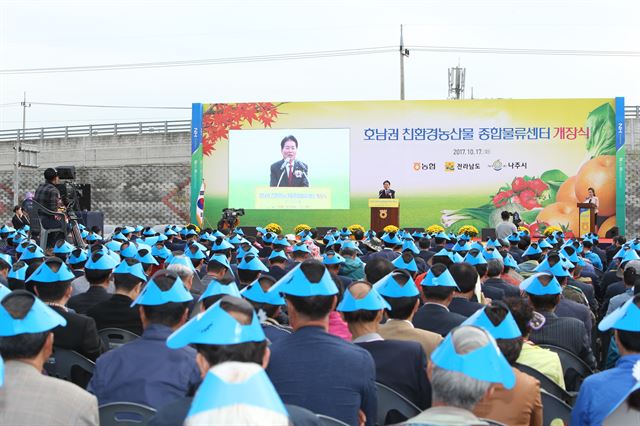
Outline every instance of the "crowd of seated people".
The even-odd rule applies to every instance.
[[[31,237],[28,224],[17,230],[6,224],[0,228],[0,424],[98,425],[102,406],[114,403],[133,403],[148,407],[150,425],[319,425],[329,417],[350,425],[405,424],[442,425],[543,425],[552,414],[574,425],[640,424],[640,240],[617,237],[607,246],[594,233],[568,239],[561,231],[535,237],[522,229],[502,239],[481,240],[472,235],[398,230],[381,233],[339,227],[320,235],[317,229],[304,229],[296,235],[280,235],[268,228],[225,231],[173,225],[164,227],[121,226],[107,237],[83,228],[81,248],[62,239],[42,248]],[[92,371],[57,379],[51,362],[71,353]],[[379,394],[386,388],[415,411],[408,416]],[[544,405],[549,393],[557,396],[564,411]],[[110,339],[113,333],[127,337],[122,342]]]

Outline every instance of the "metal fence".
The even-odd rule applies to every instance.
[[[170,121],[158,121],[83,125],[34,128],[29,128],[24,130],[24,136],[23,140],[40,140],[58,138],[102,136],[128,135],[145,134],[163,134],[181,132],[191,132],[191,120],[172,120]],[[0,141],[14,141],[22,137],[23,129],[13,129],[9,130],[0,130]]]
[[[640,106],[625,106],[625,118],[640,118]]]

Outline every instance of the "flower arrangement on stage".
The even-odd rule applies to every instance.
[[[393,225],[388,225],[382,229],[386,233],[397,233],[399,229],[399,228]]]
[[[294,233],[297,234],[303,231],[308,231],[312,228],[309,225],[305,224],[299,224],[294,227]]]
[[[521,226],[517,228],[519,232],[524,232],[529,235],[530,234],[530,230],[527,227]]]
[[[426,228],[426,232],[430,234],[436,234],[440,232],[444,232],[445,230],[442,226],[435,224]]]
[[[479,233],[478,229],[474,226],[470,225],[465,225],[460,228],[458,232],[461,234],[465,234],[471,238],[475,238]]]
[[[281,235],[282,233],[282,228],[279,224],[275,223],[270,223],[266,225],[265,228],[267,231],[272,232],[278,235]]]
[[[549,226],[545,228],[543,232],[544,235],[547,236],[551,235],[557,232],[563,232],[563,230],[561,227],[557,226]]]
[[[353,233],[357,232],[355,231],[360,231],[364,234],[366,232],[364,227],[358,224],[354,224],[352,225],[351,225],[347,228]]]

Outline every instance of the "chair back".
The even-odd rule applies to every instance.
[[[542,389],[555,396],[569,405],[572,406],[574,402],[573,397],[569,393],[548,377],[538,370],[526,365],[518,363],[515,363],[515,367],[522,372],[531,376],[538,380]]]
[[[318,414],[316,414],[317,418],[319,419],[323,426],[348,426],[348,424],[332,417],[324,415]]]
[[[543,408],[543,426],[550,426],[555,419],[561,419],[566,426],[570,423],[571,415],[571,407],[556,397],[542,389],[541,390],[541,397]]]
[[[108,348],[113,349],[122,346],[122,345],[138,338],[139,336],[127,330],[116,328],[105,328],[98,331],[100,337]]]
[[[376,382],[377,394],[377,424],[381,426],[386,424],[399,423],[410,418],[414,417],[422,411],[410,401],[400,394],[391,388],[381,383]]]
[[[92,376],[95,368],[95,363],[74,351],[53,346],[53,355],[45,362],[44,367],[49,376],[73,382],[79,386],[85,389]]]
[[[100,426],[116,426],[121,425],[134,426],[146,426],[157,411],[152,408],[141,404],[125,402],[117,402],[103,405],[99,407]]]
[[[594,373],[592,369],[581,359],[573,353],[561,347],[545,344],[540,344],[539,346],[550,350],[558,354],[563,368],[563,372],[567,391],[578,391],[583,380]]]

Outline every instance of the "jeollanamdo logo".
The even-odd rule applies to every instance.
[[[421,163],[419,162],[414,162],[413,165],[413,170],[418,171],[422,170],[421,169]]]
[[[502,170],[503,166],[503,162],[502,164],[501,160],[496,160],[489,166],[494,169],[492,170],[498,171]]]
[[[444,166],[446,172],[451,172],[455,171],[455,162],[446,162],[445,161]]]

